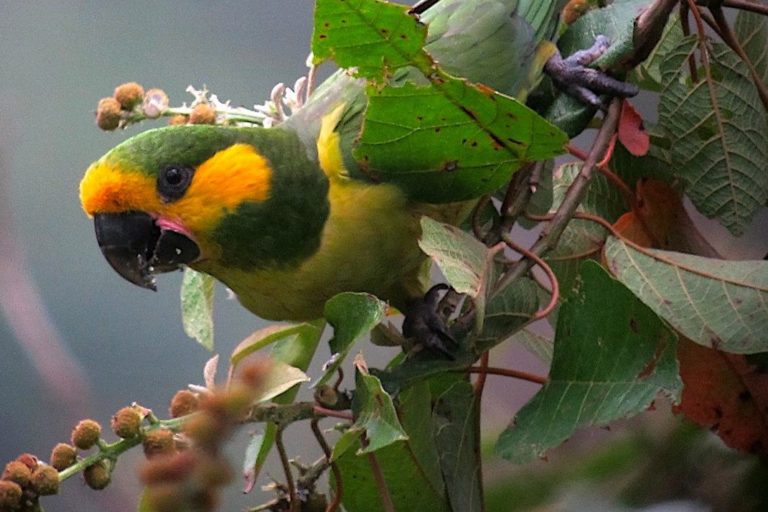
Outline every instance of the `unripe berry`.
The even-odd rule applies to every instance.
[[[51,454],[50,463],[53,467],[60,471],[64,470],[72,465],[76,462],[76,450],[74,446],[64,443],[58,443],[53,449]]]
[[[37,494],[42,496],[47,495],[52,495],[57,493],[59,488],[59,475],[57,470],[51,466],[40,464],[37,469],[33,471],[31,478],[31,487]]]
[[[199,401],[197,396],[189,390],[181,390],[176,393],[172,399],[170,407],[170,413],[173,418],[177,418],[191,413],[197,410]]]
[[[140,435],[141,431],[142,416],[134,407],[125,407],[116,412],[111,421],[111,427],[114,433],[120,438],[127,439]]]
[[[29,453],[24,453],[18,456],[16,460],[24,464],[32,471],[38,467],[39,461],[36,456]]]
[[[188,122],[188,117],[184,115],[174,115],[168,119],[168,125],[175,126],[179,126],[186,125]]]
[[[71,437],[72,444],[78,448],[84,450],[90,449],[92,447],[98,442],[101,434],[101,425],[94,420],[86,419],[79,422],[73,430]]]
[[[120,85],[114,89],[114,97],[119,103],[124,110],[130,110],[143,100],[144,96],[144,90],[142,86],[135,82],[129,82]]]
[[[159,455],[170,454],[175,451],[175,444],[172,432],[167,429],[162,428],[148,432],[143,440],[143,447],[146,458],[151,458]]]
[[[22,488],[15,482],[4,480],[0,480],[0,510],[5,511],[17,510],[21,506]]]
[[[215,124],[216,120],[216,114],[215,109],[206,103],[198,103],[192,110],[189,116],[189,124]]]
[[[32,472],[27,465],[20,461],[16,460],[10,462],[6,465],[2,475],[2,480],[12,481],[23,487],[28,485],[30,481]]]
[[[101,99],[98,104],[96,114],[96,123],[99,128],[106,131],[112,131],[118,128],[122,117],[121,106],[119,102],[115,99],[110,97]]]
[[[97,490],[101,490],[108,486],[111,480],[111,472],[109,463],[103,460],[95,463],[84,470],[83,474],[86,484],[92,489]]]

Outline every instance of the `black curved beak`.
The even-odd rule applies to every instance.
[[[136,211],[122,213],[98,214],[94,216],[95,233],[100,249],[110,265],[118,274],[128,281],[143,288],[156,290],[155,280],[153,274],[177,270],[183,265],[195,261],[200,255],[200,250],[195,242],[183,234],[158,227],[152,217],[145,213]]]

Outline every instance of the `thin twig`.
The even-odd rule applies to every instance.
[[[620,177],[607,165],[603,164],[598,166],[598,170],[615,186],[619,189],[632,210],[637,210],[637,200],[632,190],[626,182]],[[584,151],[571,143],[566,146],[566,150],[573,156],[583,161],[587,158],[588,154]]]
[[[758,3],[745,0],[724,0],[722,3],[723,6],[742,10],[749,11],[759,14],[768,16],[768,5]]]
[[[547,383],[548,379],[545,377],[520,370],[494,367],[483,367],[473,366],[468,369],[469,373],[477,373],[479,378],[485,375],[496,375],[508,377],[543,385]]]
[[[482,397],[483,392],[486,381],[486,376],[484,372],[478,372],[479,374],[477,379],[474,385],[474,393],[476,398],[479,402]],[[487,368],[489,363],[489,352],[485,351],[481,356],[480,361],[480,368]]]
[[[393,501],[385,480],[382,469],[374,452],[369,452],[367,455],[376,486],[379,494],[384,512],[396,512]],[[362,447],[368,447],[368,441],[366,437],[362,435],[361,440]]]
[[[755,68],[753,63],[741,45],[731,28],[721,8],[717,7],[710,7],[709,9],[719,30],[719,33],[724,42],[735,52],[748,67],[752,80],[763,104],[764,108],[768,112],[768,90],[760,75]]]
[[[412,6],[408,13],[411,14],[420,15],[433,6],[441,0],[421,0]]]
[[[337,464],[332,459],[332,452],[319,427],[319,419],[315,418],[310,423],[311,428],[313,433],[325,456],[326,460],[330,466],[333,473],[336,484],[333,500],[326,508],[325,512],[336,512],[340,506],[343,493],[342,476]]]
[[[295,484],[292,471],[283,440],[283,431],[285,427],[281,425],[278,425],[275,436],[275,445],[277,449],[281,463],[284,470],[290,503],[290,512],[300,512],[301,507],[296,490]]]
[[[683,1],[680,6],[680,20],[682,31],[684,36],[688,37],[691,33],[689,22],[689,10],[688,5]],[[699,79],[695,56],[693,52],[687,56],[687,62],[692,83],[698,83]]]
[[[320,415],[329,417],[333,417],[347,420],[352,421],[354,420],[353,416],[351,412],[330,409],[317,405],[313,405],[313,412]]]
[[[538,311],[532,318],[533,321],[538,320],[547,316],[556,308],[559,300],[559,285],[558,280],[552,269],[542,258],[525,248],[516,243],[507,231],[501,234],[504,242],[513,250],[521,254],[526,258],[530,259],[544,271],[548,278],[551,286],[550,293],[551,294],[550,301],[545,308]]]
[[[530,252],[539,256],[554,247],[582,201],[593,173],[610,144],[612,136],[616,133],[621,107],[621,100],[615,97],[610,104],[602,125],[587,156],[579,174],[567,190],[560,206],[549,223],[545,225],[536,243],[531,247]],[[503,275],[494,288],[492,296],[496,296],[512,282],[526,273],[534,263],[532,259],[526,258],[519,262]]]

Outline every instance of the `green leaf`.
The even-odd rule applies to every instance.
[[[740,10],[736,17],[734,31],[736,36],[753,65],[757,73],[765,84],[768,79],[768,20],[766,16],[744,10]],[[768,5],[764,0],[761,5]]]
[[[494,276],[492,255],[485,245],[480,242],[473,236],[454,226],[438,222],[424,215],[421,220],[422,234],[419,244],[422,250],[435,261],[448,282],[457,292],[469,295],[474,301],[477,312],[478,327],[482,326],[485,310],[485,297],[487,293],[489,283],[493,282]]]
[[[481,352],[489,349],[506,340],[523,326],[531,321],[539,306],[538,293],[538,287],[530,278],[519,278],[488,303],[485,313],[485,318],[482,331],[477,337],[476,346],[477,350]]]
[[[476,424],[478,411],[475,395],[471,383],[457,375],[450,386],[436,397],[433,413],[434,436],[439,454],[439,458],[447,493],[453,510],[465,512],[479,512],[483,510],[480,458],[477,448],[477,433]]]
[[[250,434],[250,438],[247,445],[243,462],[243,474],[246,487],[244,492],[249,492],[255,484],[256,480],[255,468],[257,467],[257,462],[260,451],[261,452],[264,440],[264,435],[259,433],[254,432]]]
[[[549,380],[529,403],[520,410],[513,422],[501,435],[496,450],[505,458],[517,463],[525,463],[566,440],[579,428],[605,425],[618,419],[634,415],[646,409],[660,391],[676,399],[681,387],[675,355],[676,336],[655,314],[620,283],[612,278],[596,263],[588,261],[583,263],[576,290],[564,303],[559,314],[552,365]]]
[[[232,367],[236,367],[243,360],[250,355],[263,348],[282,340],[285,341],[286,346],[293,346],[292,341],[305,337],[313,338],[318,336],[318,331],[323,329],[316,323],[304,323],[294,325],[274,324],[258,330],[253,333],[245,339],[234,349],[230,358],[230,363]],[[296,356],[289,358],[295,360]],[[300,343],[295,346],[302,346]]]
[[[309,377],[300,369],[276,360],[272,362],[272,366],[262,385],[262,388],[258,396],[254,401],[259,403],[271,400],[284,393],[298,384],[309,381]]]
[[[701,345],[735,353],[755,353],[768,351],[768,261],[728,261],[666,251],[645,249],[641,251],[611,236],[605,246],[605,256],[611,272],[655,312],[688,338]]]
[[[735,235],[742,233],[756,212],[768,199],[768,118],[752,83],[746,66],[732,50],[723,44],[712,42],[708,45],[712,80],[708,80],[702,70],[698,83],[688,84],[686,60],[697,47],[697,37],[693,35],[683,39],[669,53],[661,65],[663,88],[659,109],[660,124],[670,141],[671,165],[686,182],[686,193],[699,210],[709,217],[715,217]]]
[[[360,141],[354,153],[364,173],[376,180],[396,183],[407,192],[412,199],[425,202],[450,202],[468,199],[492,192],[506,183],[523,162],[546,159],[562,153],[568,137],[537,114],[512,98],[446,76],[439,86],[422,86],[406,83],[399,87],[368,88],[369,104]]]
[[[421,55],[426,37],[426,27],[420,24],[416,18],[407,14],[407,6],[373,0],[316,0],[315,17],[312,45],[315,65],[331,57],[342,68],[356,68],[359,75],[366,78],[383,79],[387,73],[395,69],[408,65]]]
[[[434,488],[426,477],[407,444],[400,442],[378,451],[375,455],[384,475],[387,487],[397,511],[453,512],[443,497],[442,488]],[[347,512],[384,512],[379,491],[373,478],[369,458],[357,456],[353,450],[348,450],[338,459],[337,464],[341,472],[344,485],[344,492],[342,500],[344,508]]]
[[[535,333],[528,329],[522,329],[516,333],[511,337],[510,342],[522,344],[529,352],[538,357],[538,359],[547,364],[551,363],[553,355],[553,344],[552,340]]]
[[[214,347],[213,304],[215,279],[210,275],[197,272],[186,266],[184,271],[181,289],[181,304],[183,328],[186,334],[196,340],[209,351],[213,351]]]
[[[646,59],[633,70],[633,76],[640,86],[646,89],[654,91],[660,91],[662,82],[661,69],[661,63],[666,57],[670,50],[674,48],[684,36],[678,12],[674,12],[669,18],[659,41]]]
[[[320,386],[332,378],[345,359],[355,341],[369,332],[386,317],[386,304],[370,294],[362,293],[344,292],[333,297],[326,302],[324,313],[325,318],[334,327],[334,335],[329,344],[332,355],[332,361],[324,370],[323,374],[313,387]]]
[[[313,46],[317,60],[332,57],[343,67],[355,67],[360,74],[378,81],[367,88],[368,106],[359,143],[353,152],[361,173],[374,181],[394,182],[413,199],[424,202],[452,202],[472,198],[491,192],[506,182],[523,162],[549,158],[562,153],[568,137],[522,103],[482,86],[476,86],[443,72],[423,49],[426,29],[406,13],[405,7],[391,5],[375,0],[317,0]],[[406,66],[413,68],[393,74],[396,84],[381,85],[381,79]],[[430,83],[425,86],[403,81],[408,78]]]
[[[354,426],[364,430],[368,441],[367,446],[358,451],[358,455],[361,454],[374,452],[393,443],[409,439],[407,435],[400,424],[391,397],[383,388],[379,379],[369,374],[363,363],[356,362],[356,374],[355,381],[356,385],[352,407],[356,420]]]

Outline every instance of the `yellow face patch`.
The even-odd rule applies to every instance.
[[[178,222],[194,234],[203,234],[215,227],[222,216],[233,211],[241,204],[248,201],[264,201],[269,197],[272,172],[269,162],[249,144],[236,144],[218,152],[197,167],[192,182],[182,198],[173,202],[165,202],[156,191],[156,179],[124,166],[119,167],[105,159],[96,162],[88,170],[81,183],[80,189],[81,203],[87,214],[91,216],[100,213],[118,213],[132,210],[143,211],[152,215]]]

